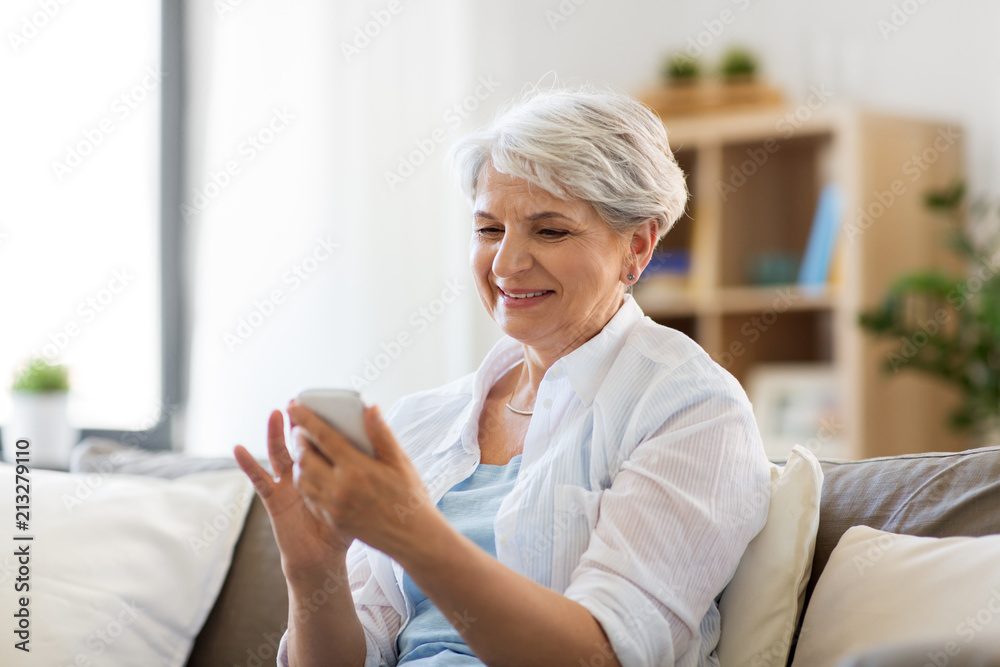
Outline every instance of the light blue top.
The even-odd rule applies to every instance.
[[[520,466],[521,455],[516,455],[505,465],[479,464],[471,476],[456,485],[442,497],[437,505],[452,526],[492,556],[496,558],[494,527],[495,518],[501,502],[514,486]],[[398,637],[398,664],[422,667],[464,665],[484,665],[472,653],[455,628],[413,582],[409,575],[404,575],[404,592],[415,608],[414,615]]]

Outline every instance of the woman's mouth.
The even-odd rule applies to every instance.
[[[549,295],[555,293],[550,290],[512,290],[508,291],[498,288],[501,296],[501,301],[508,307],[525,307],[533,305],[543,300]]]

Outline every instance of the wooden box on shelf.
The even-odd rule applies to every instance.
[[[945,224],[922,206],[925,191],[946,186],[962,176],[963,150],[960,132],[954,126],[845,108],[812,110],[803,108],[716,113],[700,117],[663,118],[692,195],[687,214],[663,240],[658,251],[689,254],[689,268],[682,280],[653,290],[645,281],[636,286],[635,297],[648,315],[693,337],[743,384],[758,364],[802,362],[830,364],[836,378],[841,422],[836,433],[851,458],[961,449],[969,444],[946,429],[946,415],[957,394],[912,372],[886,375],[880,365],[894,346],[869,336],[857,325],[857,313],[876,304],[894,277],[919,267],[954,265],[944,242]],[[761,257],[803,257],[822,187],[835,183],[843,201],[833,255],[831,278],[823,285],[803,288],[793,278],[782,284],[759,284]]]
[[[675,117],[692,114],[703,114],[707,112],[729,112],[754,108],[779,107],[783,105],[784,99],[780,90],[765,83],[751,80],[745,81],[724,82],[709,80],[699,80],[687,81],[683,80],[647,90],[639,98],[663,117]]]

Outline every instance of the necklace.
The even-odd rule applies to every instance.
[[[533,410],[531,411],[525,411],[514,408],[511,404],[514,394],[516,391],[517,386],[520,382],[520,378],[523,373],[524,366],[522,365],[517,381],[515,382],[515,386],[507,403],[506,402],[506,407],[516,414],[524,415],[529,416],[533,414]],[[522,364],[525,363],[522,360]]]

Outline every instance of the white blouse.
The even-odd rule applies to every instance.
[[[739,383],[688,336],[647,319],[629,294],[623,305],[600,333],[550,366],[540,385],[525,439],[520,471],[513,489],[501,505],[494,524],[497,558],[502,564],[586,607],[602,626],[620,662],[626,667],[660,665],[715,665],[720,619],[716,600],[734,572],[747,544],[765,524],[769,494],[768,464],[749,401]],[[491,386],[523,358],[523,345],[506,336],[496,344],[476,372],[444,386],[399,399],[385,419],[419,471],[434,503],[452,487],[472,474],[480,459],[477,438],[480,414]],[[349,582],[367,641],[367,666],[396,665],[396,637],[413,612],[403,592],[403,568],[384,554],[356,540],[348,552]],[[285,637],[281,638],[278,665],[287,665]]]

